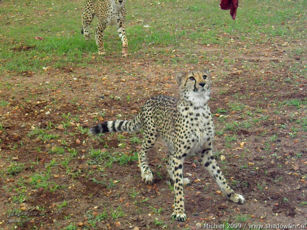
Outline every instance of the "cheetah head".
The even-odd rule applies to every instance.
[[[186,73],[181,73],[177,75],[177,82],[179,86],[180,90],[181,96],[187,100],[192,102],[193,103],[201,104],[205,103],[209,100],[210,92],[210,82],[209,71],[205,70],[206,71],[193,71]]]

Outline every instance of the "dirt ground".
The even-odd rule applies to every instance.
[[[306,98],[307,94],[306,79],[300,70],[292,67],[304,64],[304,57],[290,52],[296,44],[280,44],[262,44],[251,49],[235,46],[227,50],[217,47],[200,46],[195,54],[199,56],[199,63],[174,66],[169,58],[159,55],[143,59],[131,55],[127,58],[121,58],[118,53],[102,58],[93,55],[94,67],[70,67],[58,69],[49,66],[41,73],[28,72],[10,75],[0,93],[1,99],[9,103],[0,107],[1,118],[0,143],[1,156],[0,163],[3,173],[0,182],[0,229],[91,229],[233,229],[259,229],[261,225],[271,229],[306,229],[306,178],[307,170],[306,147]],[[160,141],[151,152],[149,157],[155,178],[153,186],[142,183],[136,160],[123,165],[116,162],[109,168],[100,163],[90,162],[90,149],[100,149],[111,153],[119,152],[130,155],[140,149],[140,144],[130,141],[131,134],[114,134],[96,138],[78,131],[80,127],[88,128],[100,121],[120,118],[131,118],[148,97],[159,94],[177,95],[177,88],[174,78],[176,72],[209,67],[213,80],[210,105],[216,128],[215,150],[219,164],[234,190],[246,196],[246,203],[242,205],[233,204],[224,198],[213,180],[199,164],[197,156],[188,158],[185,163],[185,172],[193,183],[185,188],[185,202],[188,219],[184,224],[171,220],[173,198],[163,160],[166,150]],[[44,173],[53,160],[56,164],[51,169],[49,181],[61,186],[56,189],[33,186],[33,174]],[[58,145],[77,150],[77,155],[69,160],[68,167],[61,163],[67,158],[67,154],[52,154],[53,147]],[[44,140],[28,134],[35,128],[45,129],[50,126],[48,131],[58,138]],[[14,163],[24,165],[22,172],[8,174],[6,170]],[[219,58],[210,61],[200,56],[221,56],[236,60],[229,65]],[[26,199],[16,203],[12,198],[17,196],[23,187]],[[68,121],[62,114],[77,118]],[[106,216],[98,218],[105,210]],[[60,207],[64,200],[68,203]],[[292,104],[295,99],[299,104]],[[173,52],[178,56],[183,54]]]

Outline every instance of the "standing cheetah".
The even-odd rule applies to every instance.
[[[154,144],[158,136],[162,137],[166,143],[169,149],[167,168],[170,177],[174,183],[174,191],[175,195],[173,217],[179,221],[185,221],[186,217],[184,205],[184,200],[183,185],[189,183],[189,179],[183,177],[183,167],[185,157],[195,153],[199,154],[202,160],[202,164],[214,178],[225,196],[232,201],[236,203],[243,204],[245,200],[243,196],[234,192],[227,183],[220,169],[212,152],[213,147],[214,129],[213,122],[208,104],[210,93],[210,80],[207,72],[193,72],[181,74],[176,77],[180,88],[180,95],[179,99],[162,95],[149,99],[142,108],[140,112],[131,120],[123,120],[107,121],[95,126],[91,128],[91,133],[96,134],[102,133],[124,131],[131,132],[143,129],[144,138],[141,150],[138,154],[139,165],[142,179],[147,183],[153,182],[153,175],[148,163],[146,155],[148,151]]]
[[[96,15],[98,19],[98,23],[96,29],[95,35],[96,39],[96,43],[98,47],[98,54],[102,55],[105,54],[103,41],[104,31],[108,24],[117,23],[119,36],[122,42],[122,53],[125,57],[127,55],[128,39],[127,41],[124,24],[126,12],[125,7],[126,0],[86,0],[84,8],[82,15],[82,28],[81,33],[83,33],[86,40],[88,40],[90,36],[89,30],[89,26],[91,23],[95,15]]]

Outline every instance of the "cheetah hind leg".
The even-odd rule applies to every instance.
[[[122,57],[127,57],[128,55],[128,48],[124,47],[122,49]]]
[[[152,133],[148,132],[144,127],[144,138],[142,144],[142,146],[140,151],[138,154],[139,168],[140,168],[142,180],[146,182],[144,183],[151,184],[153,181],[153,175],[151,170],[148,164],[147,154],[148,150],[152,148],[154,145],[156,138],[156,137],[155,133]]]
[[[139,166],[141,173],[141,177],[143,181],[147,184],[151,184],[153,181],[153,175],[151,169],[149,167],[146,156],[142,150],[138,155],[139,159]]]

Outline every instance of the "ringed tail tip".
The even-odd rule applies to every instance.
[[[90,129],[90,133],[95,135],[101,133],[105,133],[110,132],[109,127],[108,129],[108,124],[107,122],[103,122],[103,123],[97,125],[91,128]]]

